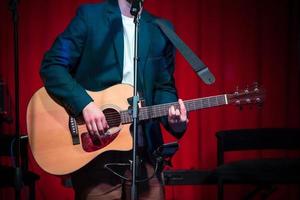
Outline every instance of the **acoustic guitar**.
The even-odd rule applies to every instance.
[[[97,139],[93,138],[89,134],[82,118],[75,118],[69,115],[67,111],[59,104],[51,98],[44,88],[39,89],[32,97],[27,108],[27,128],[30,146],[34,157],[41,168],[51,174],[58,175],[64,175],[76,171],[104,152],[113,150],[122,151],[127,151],[132,149],[132,139],[129,127],[132,121],[131,112],[127,99],[133,96],[133,88],[129,85],[123,84],[119,84],[98,92],[87,91],[88,93],[103,112],[110,127],[107,132]],[[230,104],[242,105],[245,104],[261,104],[265,98],[263,92],[256,84],[252,89],[248,89],[241,91],[237,91],[231,94],[225,94],[195,99],[184,101],[187,111],[190,111]],[[168,115],[168,110],[171,105],[178,107],[178,102],[163,104],[139,108],[139,120],[144,120],[161,117]]]

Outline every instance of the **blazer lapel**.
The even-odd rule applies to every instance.
[[[140,27],[139,32],[140,30],[139,39],[139,52],[138,52],[140,60],[138,68],[138,72],[140,79],[142,85],[144,85],[144,70],[148,56],[149,49],[151,42],[151,35],[149,25],[147,13],[143,12],[140,22]]]
[[[107,13],[108,21],[109,25],[112,30],[111,32],[114,34],[114,49],[116,53],[118,62],[119,62],[120,71],[122,74],[123,70],[123,66],[124,48],[123,29],[121,14],[120,10],[118,6],[118,2],[116,1],[109,0],[108,2]]]
[[[120,31],[116,32],[116,34],[114,40],[114,46],[115,50],[118,60],[120,67],[122,70],[123,72],[123,64],[124,60],[123,62],[124,56],[124,44],[123,31],[122,20],[121,23],[121,28],[118,29],[122,29]],[[119,24],[118,26],[120,26]]]

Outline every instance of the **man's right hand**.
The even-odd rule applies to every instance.
[[[104,134],[109,127],[104,114],[94,102],[90,102],[83,110],[82,112],[84,120],[86,124],[88,130],[91,135],[92,133],[92,136],[100,137],[101,134]]]

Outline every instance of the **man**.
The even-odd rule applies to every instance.
[[[131,0],[108,0],[101,3],[81,6],[78,10],[77,14],[63,33],[58,37],[50,50],[45,54],[40,73],[49,94],[59,101],[74,116],[82,115],[90,135],[97,138],[106,131],[109,127],[104,115],[85,90],[99,91],[119,83],[133,84],[133,51],[134,29],[133,17],[130,13]],[[154,22],[156,18],[144,10],[141,15],[140,28],[140,42],[138,78],[138,93],[144,98],[146,106],[178,101],[180,108],[169,107],[169,116],[147,121],[142,124],[139,133],[142,139],[139,143],[139,149],[142,149],[142,176],[151,176],[153,168],[150,156],[156,148],[163,143],[159,122],[173,135],[178,138],[182,136],[186,128],[187,119],[186,110],[182,100],[178,100],[173,77],[174,67],[174,48]],[[120,162],[127,162],[130,157],[127,153],[109,152],[101,155],[86,166],[72,174],[72,178],[76,199],[112,199],[129,198],[130,182],[124,182],[103,167],[105,163]],[[156,176],[148,182],[139,186],[140,199],[163,199],[163,189]],[[171,26],[169,22],[163,21],[167,26]],[[124,173],[128,175],[127,169]]]

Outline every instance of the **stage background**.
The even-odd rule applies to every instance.
[[[167,18],[174,24],[179,35],[203,60],[209,67],[216,77],[216,83],[210,86],[205,85],[194,73],[182,56],[178,54],[176,64],[176,83],[181,98],[187,99],[234,91],[237,86],[241,88],[258,81],[266,90],[266,100],[262,109],[246,107],[242,110],[232,106],[214,108],[190,113],[190,120],[189,127],[184,137],[180,141],[180,150],[173,159],[174,169],[201,169],[212,168],[216,166],[216,141],[215,134],[217,130],[246,128],[269,127],[300,127],[300,70],[299,63],[300,47],[299,0],[293,0],[151,0],[147,0],[145,7],[154,14]],[[49,49],[56,36],[61,33],[74,15],[77,7],[83,3],[98,1],[89,0],[21,0],[20,5],[20,97],[21,132],[26,134],[26,124],[25,119],[26,107],[32,95],[42,84],[39,74],[39,67],[45,51]],[[8,9],[8,0],[0,0],[0,76],[7,84],[10,98],[14,99],[13,62],[13,38],[11,20],[11,14]],[[42,171],[31,157],[30,162],[30,168],[41,176],[36,187],[38,200],[67,199],[73,199],[73,191],[63,186],[59,177],[52,176]],[[170,186],[166,188],[167,199],[216,199],[216,186]],[[300,199],[299,186],[279,186],[277,191],[270,199]],[[226,199],[240,199],[252,186],[226,186]],[[264,153],[256,151],[247,153],[230,155],[228,160],[244,157],[257,157],[278,155],[281,153]],[[1,134],[14,134],[14,124],[1,126]],[[13,191],[0,189],[0,199],[12,199]],[[172,137],[164,134],[166,141],[173,141]],[[14,108],[15,104],[12,99],[10,107]]]

